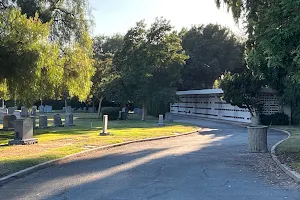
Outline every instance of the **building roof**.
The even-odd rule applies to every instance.
[[[179,95],[193,95],[208,94],[223,94],[223,90],[221,89],[204,89],[202,90],[193,90],[181,91],[177,91],[176,94]]]
[[[223,94],[223,90],[221,89],[205,89],[201,90],[193,90],[181,91],[177,91],[176,94],[180,96],[181,95],[198,95],[215,94]],[[260,92],[263,93],[276,93],[276,91],[274,89],[270,88],[262,88]]]

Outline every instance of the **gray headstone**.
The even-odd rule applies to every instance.
[[[140,110],[140,108],[134,108],[134,114],[139,114]]]
[[[44,111],[47,113],[52,113],[52,106],[47,105],[44,107]]]
[[[73,114],[66,114],[65,117],[65,125],[68,126],[74,126],[73,119]]]
[[[32,115],[35,116],[37,115],[37,106],[33,106],[32,109]]]
[[[83,110],[83,112],[87,112],[87,107],[84,107]]]
[[[62,120],[60,114],[55,114],[54,117],[54,122],[53,126],[60,127],[64,126],[62,124]]]
[[[3,130],[7,131],[12,130],[14,130],[15,126],[15,122],[17,118],[16,117],[15,115],[5,115],[3,119]]]
[[[45,112],[44,107],[42,104],[40,107],[39,105],[39,111],[40,113],[44,113]]]
[[[39,128],[47,128],[48,126],[48,117],[44,115],[40,115],[39,118]]]
[[[8,114],[12,115],[14,113],[15,109],[15,107],[9,107],[8,110]]]
[[[139,109],[138,115],[141,115],[139,116],[143,115],[143,110],[141,109]]]
[[[166,113],[165,114],[165,121],[169,122],[173,122],[173,118],[172,113],[168,112]]]
[[[164,122],[163,115],[159,115],[159,119],[158,126],[165,126]]]
[[[95,107],[89,107],[88,110],[89,113],[95,113]]]
[[[29,116],[28,111],[28,109],[24,106],[22,106],[21,109],[21,117],[28,117]]]
[[[15,129],[14,140],[10,141],[9,140],[9,145],[22,144],[32,144],[37,143],[37,139],[33,138],[33,124],[32,119],[28,118],[24,118],[26,119],[21,119],[15,120]]]
[[[15,111],[14,110],[13,115],[15,115],[17,119],[20,119],[21,117],[21,112],[19,111]]]
[[[72,107],[71,106],[67,106],[66,109],[66,113],[72,113]]]

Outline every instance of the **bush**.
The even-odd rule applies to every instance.
[[[288,115],[287,115],[283,113],[277,113],[270,115],[265,115],[263,113],[260,117],[261,123],[264,125],[289,125],[289,119]]]
[[[122,110],[118,107],[103,107],[102,106],[101,111],[103,115],[108,115],[109,120],[117,120],[119,116],[119,111],[120,111]]]

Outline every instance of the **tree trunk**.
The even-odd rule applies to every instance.
[[[266,126],[249,126],[248,129],[248,150],[253,153],[263,153],[268,152],[267,143],[267,131],[268,127]]]
[[[65,111],[67,114],[67,99],[65,97]]]
[[[41,107],[43,104],[43,100],[41,98],[40,102],[41,100],[41,105],[40,103]]]
[[[104,98],[105,97],[100,97],[99,100],[98,113],[98,119],[100,119],[101,111],[102,106],[102,102]]]
[[[3,97],[2,102],[2,108],[6,107],[5,106],[5,101]]]
[[[256,115],[251,115],[251,122],[252,126],[255,126],[260,125],[260,118],[258,114],[254,114]]]
[[[146,120],[147,112],[146,102],[143,102],[143,110],[142,117],[142,121],[145,121]]]

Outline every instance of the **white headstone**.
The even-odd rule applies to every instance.
[[[159,115],[159,121],[158,126],[164,126],[165,125],[164,122],[163,115]]]

